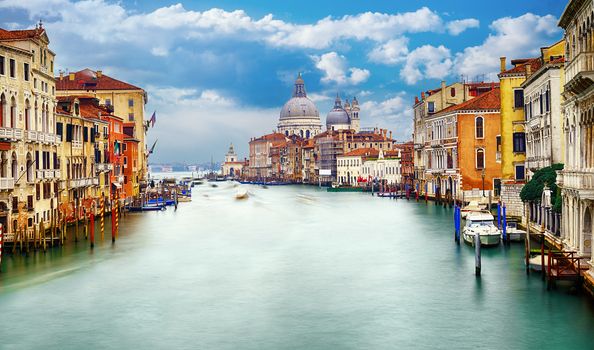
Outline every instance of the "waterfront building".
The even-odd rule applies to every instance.
[[[571,0],[568,4],[560,18],[559,25],[565,32],[564,38],[566,58],[565,69],[564,101],[562,105],[563,119],[563,130],[565,149],[565,157],[564,168],[557,180],[562,190],[562,221],[561,238],[567,250],[575,250],[585,257],[594,256],[593,252],[592,237],[594,205],[594,83],[594,47],[593,40],[594,32],[591,25],[594,5],[591,1],[579,0]]]
[[[116,79],[106,75],[100,70],[95,71],[87,69],[76,72],[72,72],[65,76],[61,73],[56,79],[57,96],[82,95],[90,95],[99,99],[99,103],[108,107],[112,110],[114,115],[122,117],[125,123],[133,122],[135,126],[135,136],[138,140],[137,161],[137,171],[128,180],[133,182],[132,188],[134,192],[132,196],[138,196],[140,191],[146,184],[148,150],[146,146],[145,136],[148,126],[144,119],[144,107],[147,102],[147,94],[143,89],[133,85]]]
[[[301,149],[302,154],[301,158],[302,162],[302,179],[303,183],[311,184],[316,183],[317,179],[316,172],[316,156],[314,151],[315,147],[314,140],[310,138],[309,140],[305,140]]]
[[[222,165],[222,175],[233,178],[239,177],[242,174],[244,161],[239,161],[233,145],[231,143],[229,149],[225,156],[225,160]]]
[[[13,239],[17,228],[17,217],[19,212],[26,217],[26,225],[18,227],[21,232],[26,230],[30,238],[41,221],[47,229],[56,217],[57,209],[57,195],[59,191],[60,165],[57,154],[57,147],[61,141],[61,137],[56,137],[55,120],[55,86],[53,76],[53,70],[55,55],[49,48],[49,39],[45,30],[40,23],[35,29],[11,31],[0,29],[0,222],[6,229],[5,240]]]
[[[501,200],[506,203],[508,216],[520,217],[524,215],[524,208],[519,196],[520,192],[526,181],[526,141],[525,106],[524,90],[521,86],[530,75],[541,67],[540,58],[516,59],[511,61],[513,68],[507,69],[506,57],[500,57],[500,71],[498,75],[500,79],[501,99],[501,134],[500,139],[502,179],[501,190]]]
[[[351,105],[347,99],[343,108],[342,102],[339,96],[337,94],[333,109],[329,112],[326,118],[326,129],[334,131],[341,130],[352,130],[356,133],[360,131],[360,120],[359,116],[360,110],[358,100],[354,97]]]
[[[370,181],[372,180],[376,180],[387,185],[394,185],[402,183],[400,162],[401,158],[400,150],[388,150],[384,151],[380,149],[376,157],[367,157],[363,162],[361,170],[362,176]]]
[[[360,148],[337,157],[337,181],[340,186],[357,186],[364,179],[366,183],[368,179],[368,176],[363,176],[363,172],[362,170],[364,161],[371,157],[377,158],[379,154],[379,150],[372,148]]]
[[[526,167],[528,180],[535,171],[554,164],[563,162],[562,144],[563,140],[561,106],[562,101],[565,54],[565,42],[562,40],[548,47],[541,48],[540,68],[530,74],[521,86],[524,91],[524,107],[526,119]]]
[[[314,103],[307,96],[304,81],[300,73],[295,82],[292,96],[281,109],[278,125],[277,126],[278,132],[286,136],[293,135],[297,135],[303,138],[308,139],[313,137],[321,133],[321,123],[318,110]]]
[[[123,182],[121,176],[117,178],[118,182],[122,184],[124,193],[126,194],[126,201],[130,201],[135,193],[138,193],[139,189],[134,187],[140,185],[134,181],[131,181],[138,172],[138,161],[139,157],[138,152],[138,145],[140,141],[136,136],[136,124],[133,122],[123,123],[123,152],[124,160],[122,165],[123,167]]]
[[[501,176],[501,166],[499,160],[498,145],[501,125],[500,120],[500,98],[499,89],[495,88],[490,91],[460,104],[446,108],[441,111],[426,118],[426,131],[425,140],[427,164],[424,175],[426,183],[426,188],[421,190],[436,198],[475,200],[480,200],[491,193],[494,197],[498,195]]]
[[[273,164],[271,150],[278,147],[280,143],[285,143],[286,138],[284,133],[274,133],[265,135],[258,138],[253,138],[249,143],[249,164],[248,177],[255,179],[262,179],[271,178],[275,174],[280,173],[280,161],[277,162],[277,166],[273,170]]]
[[[402,183],[406,185],[412,186],[414,183],[414,162],[413,158],[414,148],[414,143],[411,141],[407,142],[394,144],[394,149],[399,149],[401,156],[400,164],[401,170]]]
[[[281,172],[280,176],[283,180],[294,183],[299,183],[303,182],[303,171],[302,148],[306,141],[297,135],[290,135],[287,139],[284,145],[280,149]]]
[[[91,130],[94,130],[95,124],[93,120],[85,118],[81,115],[80,102],[79,97],[69,96],[60,96],[56,110],[57,123],[56,127],[57,133],[63,140],[58,150],[60,164],[64,165],[61,174],[61,185],[58,204],[64,204],[68,207],[64,212],[70,220],[82,218],[82,200],[90,198],[97,198],[99,180],[95,170],[95,142],[91,140]]]
[[[424,193],[427,186],[425,176],[428,167],[429,155],[432,150],[427,139],[429,125],[427,124],[426,119],[448,107],[459,104],[481,95],[489,91],[498,86],[498,84],[479,82],[458,82],[448,85],[443,80],[440,87],[435,89],[421,92],[421,99],[416,95],[413,107],[413,137],[414,151],[413,155],[414,173],[414,185],[417,190]]]

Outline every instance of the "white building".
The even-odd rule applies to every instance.
[[[537,170],[554,164],[563,162],[562,145],[563,141],[561,103],[563,89],[561,77],[564,70],[564,58],[562,57],[546,58],[547,62],[539,69],[528,77],[522,85],[524,89],[526,124],[526,166],[529,177]]]
[[[357,186],[360,179],[367,179],[367,176],[363,176],[363,163],[369,158],[377,158],[379,154],[379,150],[372,148],[360,148],[337,157],[337,181],[340,186]]]
[[[306,139],[312,138],[321,132],[321,123],[318,110],[313,102],[307,96],[304,81],[299,73],[296,80],[292,98],[287,101],[281,110],[279,121],[277,126],[278,132],[284,134],[285,136],[296,135]]]
[[[222,175],[232,177],[239,177],[241,174],[243,169],[244,163],[238,160],[237,155],[234,150],[233,144],[231,144],[227,153],[225,157],[225,161],[222,165]]]
[[[377,158],[369,158],[363,162],[362,169],[362,176],[371,179],[376,179],[380,181],[384,180],[388,184],[399,184],[402,182],[401,165],[400,161],[401,159],[400,150],[384,151],[380,150]]]
[[[566,56],[564,96],[565,100],[562,109],[564,113],[563,128],[565,143],[565,166],[557,180],[562,189],[562,221],[561,238],[568,249],[574,249],[586,257],[592,257],[592,232],[594,205],[594,120],[594,46],[593,42],[594,30],[591,24],[591,15],[594,11],[594,5],[592,1],[579,0],[571,0],[564,11],[558,25],[565,30]]]

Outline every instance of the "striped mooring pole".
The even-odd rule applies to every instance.
[[[116,200],[115,205],[115,226],[116,230],[115,233],[116,237],[118,237],[119,225],[119,202],[120,201]]]
[[[94,218],[94,214],[91,212],[89,215],[89,220],[90,226],[89,231],[90,229],[90,247],[93,248],[94,248],[95,240],[95,227],[94,222],[95,222]]]
[[[115,232],[116,228],[115,223],[114,207],[113,202],[112,200],[111,211],[111,216],[110,214],[111,222],[111,229],[112,243],[115,243],[115,239],[116,237]]]
[[[102,242],[104,239],[104,220],[105,208],[105,204],[104,195],[102,195],[100,199],[100,222],[101,238]]]
[[[2,260],[3,244],[3,226],[4,225],[0,224],[0,271],[2,270],[1,267]]]

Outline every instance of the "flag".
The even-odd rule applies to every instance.
[[[149,152],[149,154],[152,154],[157,143],[158,139],[153,143],[153,144]]]
[[[154,125],[156,121],[156,112],[155,110],[151,117],[149,121],[151,125],[151,127],[154,127]]]

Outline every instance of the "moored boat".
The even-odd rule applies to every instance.
[[[480,240],[482,246],[494,246],[499,244],[501,239],[501,231],[495,226],[493,215],[483,212],[474,212],[468,214],[466,218],[466,224],[463,229],[462,233],[464,241],[469,244],[474,245],[474,241],[476,234],[479,234]]]
[[[507,223],[506,229],[506,233],[509,237],[509,240],[515,242],[521,242],[525,240],[526,232],[525,230],[522,230],[517,227],[517,222],[513,221]]]
[[[480,204],[476,201],[471,201],[468,205],[464,206],[461,210],[461,216],[464,220],[470,213],[479,213],[483,212],[488,213],[487,209],[486,211],[486,206]]]

